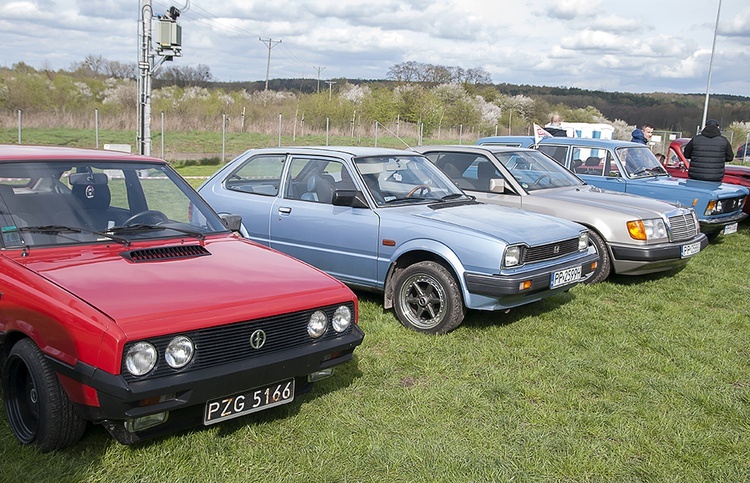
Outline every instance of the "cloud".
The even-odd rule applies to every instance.
[[[558,0],[544,4],[540,10],[546,13],[548,17],[564,20],[573,20],[582,17],[590,17],[598,13],[601,4],[601,0]]]

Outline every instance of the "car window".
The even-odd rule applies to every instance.
[[[663,175],[667,174],[665,169],[659,162],[649,148],[645,147],[622,147],[616,149],[617,156],[622,164],[629,177],[636,178]]]
[[[278,195],[282,170],[286,156],[281,154],[265,155],[253,156],[249,158],[236,169],[229,174],[225,181],[225,185],[227,189],[240,192],[269,196],[274,196]]]
[[[568,147],[564,146],[541,145],[537,147],[539,151],[545,154],[553,159],[561,165],[566,167],[566,160],[568,151]]]
[[[430,202],[465,197],[460,189],[452,182],[448,176],[423,156],[379,156],[356,158],[355,163],[360,175],[372,197],[379,206],[392,206],[404,203],[423,202]]]
[[[38,162],[0,163],[0,218],[4,246],[32,245],[36,246],[169,237],[180,233],[198,236],[226,229],[216,215],[176,172],[166,165],[159,163],[154,164],[99,161],[66,162]]]
[[[553,188],[576,186],[582,185],[582,181],[576,177],[568,170],[543,153],[536,151],[523,151],[511,152],[496,152],[495,156],[520,184],[527,191],[532,191]]]
[[[619,170],[616,164],[611,162],[612,158],[607,149],[577,146],[573,148],[573,160],[571,163],[571,170],[577,174],[599,176],[619,176]]]
[[[338,189],[357,189],[348,170],[341,161],[317,158],[301,157],[294,157],[291,161],[290,168],[287,174],[285,198],[321,203],[331,203],[334,191]]]

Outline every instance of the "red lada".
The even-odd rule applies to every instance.
[[[88,421],[103,425],[118,441],[126,444],[196,425],[209,425],[290,402],[316,380],[331,375],[334,366],[351,360],[364,335],[357,324],[358,308],[356,296],[339,281],[290,257],[248,241],[232,231],[239,228],[239,217],[219,217],[166,162],[153,158],[113,152],[49,147],[0,146],[0,359],[3,399],[10,427],[21,444],[33,444],[46,451],[70,447],[82,437]]]
[[[666,157],[663,164],[666,169],[671,176],[679,178],[688,178],[688,169],[690,164],[690,160],[686,158],[683,151],[684,147],[690,140],[690,138],[679,138],[674,140],[670,143]],[[743,186],[750,188],[750,167],[731,164],[725,164],[725,174],[721,182]],[[743,209],[744,212],[750,214],[750,197],[748,197],[745,202]]]

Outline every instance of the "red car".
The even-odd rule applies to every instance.
[[[153,158],[113,152],[49,147],[0,146],[0,353],[3,399],[10,427],[19,441],[47,451],[73,446],[82,436],[88,421],[103,425],[119,442],[127,444],[195,425],[209,425],[289,402],[310,388],[312,382],[331,374],[334,366],[351,360],[364,335],[357,324],[358,308],[356,296],[341,282],[290,257],[239,237],[240,217],[219,217],[166,162]]]
[[[688,178],[688,171],[690,160],[685,158],[683,150],[685,145],[690,141],[690,138],[679,138],[672,141],[669,146],[667,155],[663,163],[665,167],[671,176],[681,178]],[[727,183],[744,186],[750,188],[750,167],[728,164],[725,167],[725,173],[722,182]],[[750,197],[748,197],[745,202],[743,209],[744,212],[750,214]]]

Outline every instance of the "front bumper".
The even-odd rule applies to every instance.
[[[723,215],[717,216],[709,219],[705,218],[699,218],[701,232],[708,234],[714,233],[721,230],[725,226],[729,224],[741,221],[748,217],[747,213],[741,211],[734,214],[725,216]]]
[[[80,362],[74,368],[51,358],[47,358],[56,371],[96,390],[100,407],[78,407],[84,417],[95,422],[102,422],[120,442],[130,443],[158,435],[201,424],[204,405],[209,400],[292,378],[303,382],[309,374],[344,363],[352,359],[354,349],[363,342],[364,334],[356,324],[349,333],[329,340],[314,342],[302,347],[297,347],[256,358],[160,377],[131,382],[126,381],[122,375],[114,375]],[[171,413],[166,423],[136,434],[129,434],[122,429],[121,422],[164,412]],[[300,393],[306,389],[305,384],[298,384],[295,392]],[[169,396],[167,401],[153,403],[162,396]]]
[[[699,243],[701,253],[708,245],[709,241],[705,234],[700,233],[695,237],[689,240],[652,246],[641,246],[637,247],[612,245],[614,272],[621,275],[639,275],[670,270],[685,266],[694,255],[684,258],[682,256],[682,246]]]
[[[599,259],[596,253],[589,253],[574,261],[563,262],[546,268],[509,275],[490,275],[471,273],[466,273],[464,278],[467,289],[472,294],[499,299],[498,308],[516,306],[531,302],[552,294],[569,289],[576,284],[568,285],[554,289],[550,289],[550,280],[553,273],[580,265],[582,269],[581,276],[581,282],[593,271],[591,264]],[[519,288],[521,283],[531,280],[531,287],[525,290]]]

